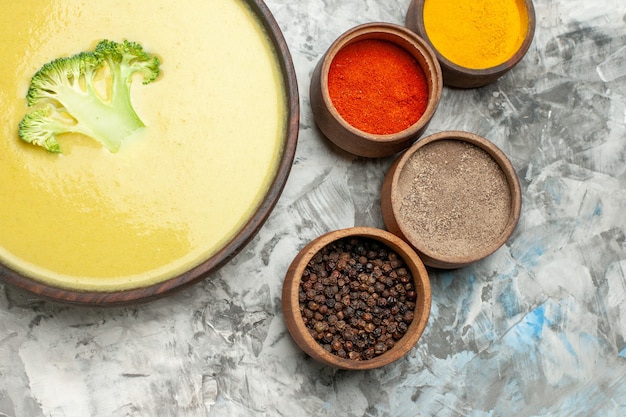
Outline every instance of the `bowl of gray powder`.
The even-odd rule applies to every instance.
[[[425,137],[401,154],[388,171],[383,182],[381,201],[383,219],[387,230],[407,241],[416,251],[426,266],[447,269],[458,268],[487,257],[504,245],[513,232],[519,219],[521,207],[521,191],[518,177],[509,159],[495,144],[485,138],[472,133],[457,131],[445,131]]]

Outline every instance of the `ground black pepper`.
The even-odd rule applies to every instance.
[[[413,278],[399,255],[385,245],[373,239],[361,237],[353,237],[339,240],[328,245],[315,255],[304,270],[299,289],[299,305],[302,318],[311,335],[325,350],[343,358],[355,360],[369,360],[393,348],[396,342],[403,337],[413,319],[416,305],[416,293]]]

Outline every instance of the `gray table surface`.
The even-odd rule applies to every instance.
[[[356,25],[377,20],[402,24],[410,0],[387,2],[368,0],[272,0],[267,2],[283,31],[294,59],[301,95],[300,141],[291,175],[277,207],[259,234],[235,259],[205,281],[172,297],[132,308],[78,309],[40,301],[0,286],[0,416],[20,417],[153,416],[489,416],[626,416],[626,80],[626,3],[622,0],[536,0],[537,28],[533,45],[524,60],[504,78],[484,88],[464,91],[444,89],[441,104],[427,134],[455,128],[487,136],[510,157],[520,177],[524,199],[519,226],[507,244],[487,259],[456,271],[432,272],[433,312],[422,340],[404,359],[381,369],[356,373],[329,369],[304,356],[286,332],[280,304],[282,279],[292,258],[306,242],[327,231],[357,225],[382,227],[379,193],[382,179],[393,158],[374,160],[356,158],[333,150],[314,125],[308,99],[309,75],[320,56],[339,34]]]

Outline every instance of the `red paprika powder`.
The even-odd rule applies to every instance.
[[[362,131],[374,134],[392,134],[406,129],[418,121],[423,114],[428,104],[428,86],[424,72],[414,57],[402,48],[389,41],[373,39],[366,39],[349,44],[338,52],[331,63],[328,78],[328,88],[331,101],[343,119],[352,126]]]

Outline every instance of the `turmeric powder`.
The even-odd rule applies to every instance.
[[[523,0],[425,0],[423,14],[425,30],[430,41],[443,57],[460,66],[473,69],[482,69],[494,67],[503,63],[515,54],[523,42],[527,32],[528,20],[528,13]]]

